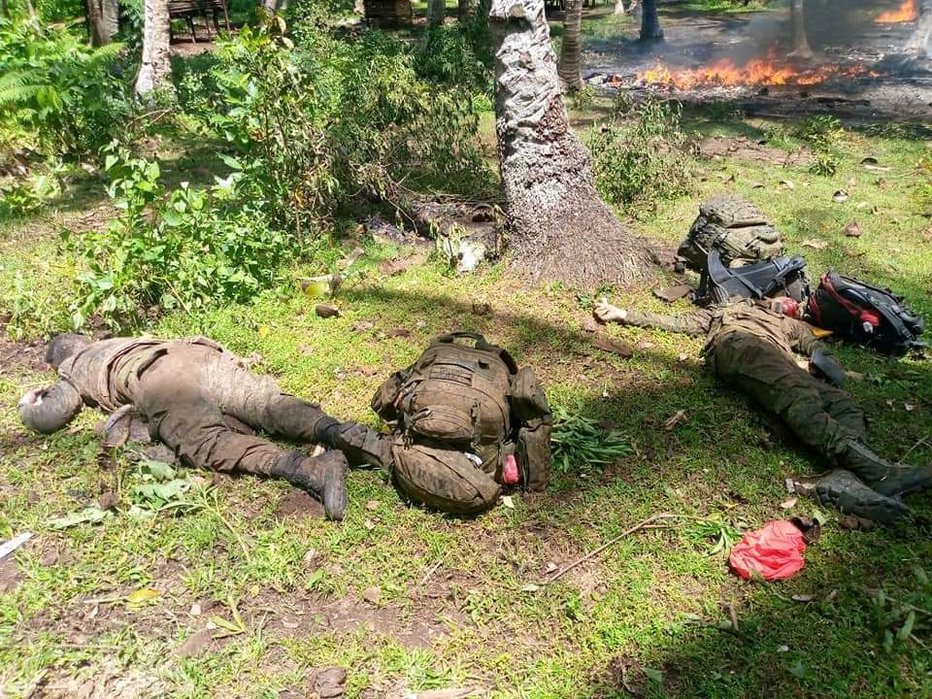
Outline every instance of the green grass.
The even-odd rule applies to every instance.
[[[347,667],[349,698],[455,686],[480,686],[490,697],[625,697],[625,684],[647,697],[932,697],[928,629],[886,654],[870,600],[873,588],[927,610],[931,603],[912,571],[932,559],[928,525],[867,532],[843,532],[832,512],[799,577],[777,584],[743,583],[729,574],[707,531],[685,525],[634,534],[550,586],[541,584],[549,565],[563,566],[657,511],[722,520],[730,526],[751,527],[785,516],[783,478],[820,470],[819,460],[772,437],[763,416],[701,373],[700,341],[613,326],[606,333],[636,348],[630,360],[596,350],[582,325],[589,309],[561,286],[526,287],[503,263],[474,276],[453,278],[435,262],[384,278],[374,265],[405,250],[368,244],[365,271],[340,292],[340,318],[321,320],[295,284],[266,294],[253,304],[161,319],[153,330],[160,335],[206,334],[244,355],[260,353],[259,370],[276,375],[286,390],[319,400],[330,413],[376,424],[367,402],[387,373],[413,360],[431,336],[457,328],[482,331],[536,369],[555,405],[616,424],[634,451],[615,465],[558,474],[547,493],[523,496],[476,519],[458,520],[406,506],[377,471],[356,471],[349,481],[351,507],[343,524],[277,513],[289,490],[282,482],[192,474],[198,507],[178,516],[133,517],[128,500],[139,471],[123,459],[112,472],[96,465],[96,416],[89,410],[66,432],[46,438],[25,433],[13,407],[22,392],[51,378],[35,364],[11,357],[0,368],[0,541],[27,529],[37,535],[13,556],[18,583],[0,595],[0,687],[11,697],[96,677],[106,688],[98,696],[144,696],[203,697],[277,697],[286,689],[306,694],[313,670],[335,664]],[[834,177],[811,175],[807,169],[726,159],[696,163],[702,176],[695,196],[666,203],[637,230],[656,242],[672,246],[685,234],[701,199],[721,190],[758,202],[784,233],[789,250],[807,255],[813,275],[830,265],[893,287],[931,316],[932,248],[915,191],[924,143],[907,137],[869,136],[848,130],[836,144],[840,164]],[[932,369],[914,359],[894,363],[858,349],[842,348],[844,364],[870,377],[850,387],[872,418],[870,441],[884,454],[923,462],[931,458]],[[36,220],[8,224],[0,235],[0,298],[12,299],[19,275],[21,298],[38,309],[50,308],[69,290],[55,244],[56,228],[93,212],[52,208]],[[690,124],[708,134],[767,134],[788,151],[800,146],[793,125],[722,121],[704,115]],[[107,488],[122,495],[121,506],[100,524],[53,531],[47,520],[91,506]],[[661,310],[662,304],[645,289],[610,295],[615,303]],[[196,658],[176,653],[195,632],[209,627],[216,636]],[[62,321],[51,312],[46,321],[23,324],[26,337],[40,335]],[[160,596],[133,610],[121,599],[146,587]],[[738,618],[741,636],[719,630],[731,607]],[[841,230],[852,218],[861,222],[862,238],[846,238]],[[668,432],[662,423],[680,409],[688,422]],[[877,174],[859,164],[867,154],[891,170]],[[908,500],[921,514],[932,514],[927,496]],[[788,514],[812,515],[815,506],[802,500]],[[473,303],[492,303],[493,316],[472,314]],[[824,251],[800,246],[807,238],[827,241]],[[838,188],[852,195],[843,205],[831,201]],[[295,269],[295,278],[320,271],[311,265]],[[814,595],[809,603],[793,601],[793,595]],[[99,212],[86,225],[104,225]]]

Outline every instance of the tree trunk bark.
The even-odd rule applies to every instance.
[[[542,0],[492,0],[490,19],[496,63],[496,127],[510,246],[516,268],[527,270],[536,279],[559,280],[569,284],[590,287],[604,281],[628,284],[647,279],[652,273],[651,257],[645,244],[625,231],[595,190],[590,156],[568,125]]]
[[[805,21],[805,5],[804,0],[791,0],[791,21],[793,37],[793,49],[789,55],[801,58],[808,59],[813,57],[813,53],[808,42]]]
[[[111,43],[119,30],[119,5],[117,0],[87,0],[87,10],[88,24],[91,44],[96,47],[102,46]]]
[[[919,15],[915,28],[906,46],[908,51],[915,52],[922,58],[932,58],[932,0],[926,0],[920,4]]]
[[[616,0],[614,8],[614,15],[627,15],[624,4],[624,0]]]
[[[664,41],[664,36],[663,31],[660,24],[657,9],[657,0],[644,0],[641,4],[642,20],[640,34],[640,40],[646,42]]]
[[[466,21],[472,15],[472,4],[471,0],[458,0],[457,9],[457,15],[460,22]]]
[[[431,27],[441,26],[443,24],[445,16],[445,0],[428,0],[427,15],[427,24]]]
[[[582,82],[580,70],[581,34],[582,0],[566,0],[564,26],[560,57],[557,70],[559,76],[568,92],[577,92],[582,86]]]
[[[170,25],[167,0],[144,0],[144,22],[142,60],[135,86],[136,95],[142,97],[157,89],[172,89],[169,47],[170,36],[169,31]]]

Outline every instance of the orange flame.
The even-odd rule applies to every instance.
[[[879,15],[875,20],[876,23],[887,24],[909,22],[913,21],[918,17],[918,13],[916,0],[903,0],[902,4],[896,9],[886,11]]]
[[[753,59],[743,66],[738,66],[729,59],[720,60],[708,66],[692,69],[673,70],[661,64],[657,64],[638,74],[639,80],[647,84],[662,85],[687,90],[700,86],[768,86],[791,85],[813,85],[821,83],[827,78],[842,74],[852,76],[865,72],[864,68],[856,67],[843,69],[836,65],[829,64],[810,69],[798,70],[790,65],[778,63],[772,53],[766,58]]]

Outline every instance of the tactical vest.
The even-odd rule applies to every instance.
[[[543,490],[549,480],[551,415],[545,395],[530,367],[520,369],[507,351],[486,341],[481,335],[461,332],[437,337],[410,367],[393,375],[379,388],[372,400],[372,409],[393,427],[395,436],[393,448],[394,474],[397,484],[410,498],[444,511],[463,513],[478,512],[494,504],[502,485],[516,485],[535,490]]]

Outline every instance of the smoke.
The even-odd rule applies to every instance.
[[[667,31],[667,43],[652,48],[652,56],[672,67],[694,67],[726,59],[740,65],[770,55],[786,59],[795,49],[791,0],[769,3],[767,11],[753,13],[694,17],[694,32]],[[872,61],[903,53],[916,22],[877,23],[877,18],[885,12],[897,10],[908,0],[804,0],[802,18],[806,38],[817,62],[832,62],[839,58]],[[670,5],[660,20],[675,17],[675,5]]]

